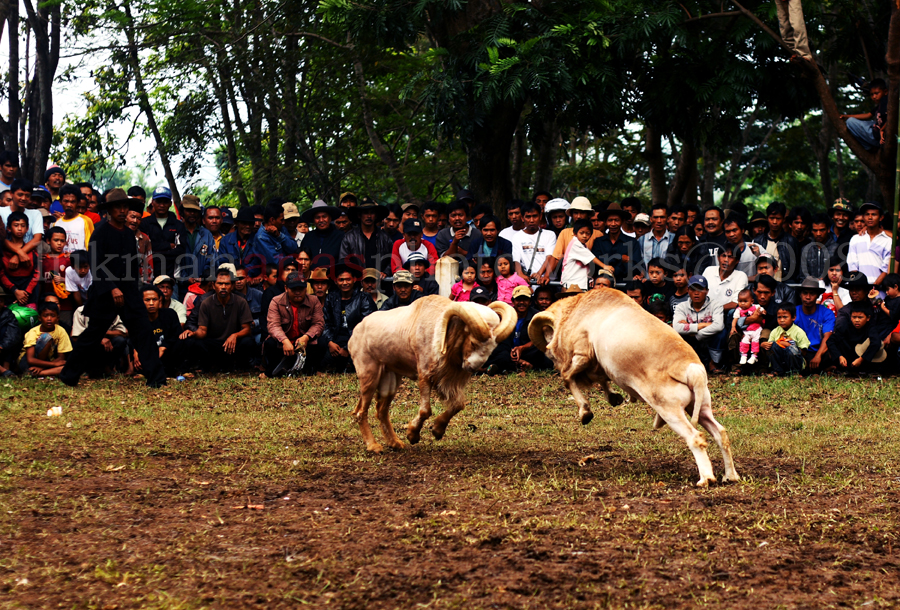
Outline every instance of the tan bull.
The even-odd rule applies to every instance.
[[[406,438],[413,444],[419,442],[422,425],[431,415],[431,392],[435,392],[445,402],[446,408],[434,421],[432,432],[436,439],[441,439],[451,418],[465,407],[464,388],[472,374],[482,367],[499,342],[514,331],[517,317],[514,309],[505,303],[495,302],[488,307],[468,302],[457,303],[441,296],[426,296],[418,299],[408,306],[369,315],[354,330],[348,346],[359,379],[360,397],[354,415],[369,451],[382,452],[382,446],[376,442],[368,422],[368,409],[374,397],[378,395],[377,414],[386,443],[392,448],[401,449],[405,446],[395,433],[389,417],[389,409],[401,377],[417,379],[420,395],[420,407],[417,415],[408,425]]]
[[[656,412],[654,428],[667,424],[686,441],[696,460],[700,476],[697,486],[704,487],[716,480],[703,436],[686,416],[685,411],[693,413],[693,424],[700,423],[712,436],[721,449],[725,466],[724,481],[736,481],[740,479],[735,469],[727,432],[713,417],[706,371],[692,348],[670,327],[645,311],[626,295],[614,289],[599,289],[558,301],[546,311],[535,316],[529,325],[528,333],[535,346],[544,351],[553,362],[567,388],[575,398],[583,424],[589,423],[593,417],[585,393],[595,381],[599,384],[610,403],[615,406],[623,402],[622,396],[610,392],[609,381],[613,382],[634,398],[646,401]]]

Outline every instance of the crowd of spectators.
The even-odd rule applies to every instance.
[[[383,205],[350,192],[341,194],[336,207],[318,199],[302,213],[296,204],[273,198],[265,205],[235,209],[205,205],[195,195],[185,195],[176,207],[169,188],[157,187],[150,195],[135,185],[126,195],[141,204],[127,212],[125,235],[136,240],[143,303],[167,378],[181,378],[201,372],[253,371],[266,378],[286,374],[353,371],[347,344],[356,326],[374,311],[400,308],[439,292],[438,267],[451,277],[445,292],[453,300],[485,304],[500,300],[512,305],[519,317],[515,329],[485,364],[485,374],[552,369],[552,363],[531,344],[526,330],[532,317],[559,299],[590,290],[622,290],[653,317],[677,330],[712,373],[785,375],[829,372],[886,374],[894,368],[900,339],[900,277],[889,266],[891,241],[880,205],[837,200],[825,214],[772,202],[763,214],[735,204],[725,211],[716,207],[645,205],[636,197],[593,203],[581,195],[570,201],[540,191],[529,201],[509,200],[504,220],[468,190],[460,190],[451,204],[432,202]],[[48,168],[41,186],[19,178],[15,154],[0,154],[0,238],[4,243],[0,273],[0,375],[27,374],[48,378],[59,374],[88,322],[85,310],[100,261],[92,259],[92,237],[103,224],[105,194],[86,183],[68,184],[62,168]],[[88,373],[94,377],[142,374],[141,361],[121,319],[115,318],[89,361]]]

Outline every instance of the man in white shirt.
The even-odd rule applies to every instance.
[[[30,253],[41,243],[44,230],[43,217],[39,210],[27,208],[31,202],[32,186],[30,182],[22,179],[14,179],[10,189],[12,196],[9,206],[0,207],[0,219],[5,227],[9,216],[12,212],[19,211],[24,212],[30,225],[23,240],[24,244],[21,248],[15,247],[7,241],[6,249],[18,255],[19,262],[26,263],[30,261]]]
[[[556,236],[552,230],[541,229],[540,225],[543,215],[540,207],[533,203],[527,203],[522,206],[522,212],[525,225],[522,231],[516,232],[512,237],[512,257],[516,267],[516,272],[526,280],[532,279],[536,280],[540,277],[548,255],[552,254],[556,243]]]
[[[881,290],[881,283],[887,273],[890,256],[891,238],[882,230],[881,223],[883,215],[881,207],[876,203],[868,202],[861,205],[859,210],[863,215],[865,226],[865,233],[853,236],[850,241],[847,257],[847,266],[851,272],[858,271],[864,273],[871,284],[880,291],[880,297],[883,298],[884,294]]]
[[[710,354],[713,361],[717,366],[725,366],[724,352],[727,346],[735,310],[737,306],[738,294],[749,286],[748,277],[744,272],[736,270],[737,259],[733,250],[727,247],[719,248],[717,257],[719,265],[707,267],[703,272],[703,276],[707,281],[709,288],[709,298],[722,307],[725,326],[710,344]]]
[[[523,201],[515,199],[507,202],[507,217],[512,226],[505,228],[500,232],[499,236],[511,242],[512,242],[512,236],[524,228],[524,222],[522,218],[522,213],[521,208]]]

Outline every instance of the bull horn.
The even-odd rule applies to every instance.
[[[528,334],[535,347],[539,348],[542,352],[546,351],[549,342],[545,333],[545,328],[549,327],[552,331],[555,327],[555,316],[548,312],[543,312],[534,316],[531,321],[528,328]]]
[[[473,313],[466,307],[459,303],[451,303],[445,311],[438,326],[438,331],[440,334],[440,353],[445,356],[447,347],[446,342],[447,333],[450,321],[454,316],[459,317],[467,327],[470,334],[478,341],[486,341],[491,335],[490,330],[484,319],[479,315]]]
[[[507,302],[497,302],[493,302],[489,305],[490,309],[500,316],[500,322],[494,332],[494,337],[498,343],[504,340],[514,331],[517,320],[517,313]]]

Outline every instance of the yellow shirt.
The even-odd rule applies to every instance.
[[[54,359],[57,355],[71,352],[73,348],[71,342],[67,333],[60,325],[56,325],[50,333],[52,341],[52,346],[48,360]],[[43,333],[39,324],[26,333],[24,338],[23,349],[19,358],[20,360],[26,356],[27,348],[35,346],[38,340]]]

